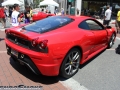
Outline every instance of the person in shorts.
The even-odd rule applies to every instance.
[[[111,19],[111,16],[112,12],[109,6],[107,6],[107,10],[105,12],[104,21],[103,19],[103,24],[105,27],[110,25],[109,24],[109,23]]]
[[[120,33],[120,7],[119,10],[117,14],[116,27],[117,25],[117,33]]]
[[[24,13],[25,17],[25,23],[30,23],[30,6],[26,5],[28,6],[25,6],[25,10],[26,9]]]
[[[3,24],[2,28],[5,28],[6,27],[6,23],[5,16],[4,9],[0,3],[0,22]]]

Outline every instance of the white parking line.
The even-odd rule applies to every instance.
[[[68,88],[68,90],[88,90],[88,89],[75,80],[71,78],[63,81],[58,81],[61,83],[63,83],[61,84]]]
[[[117,36],[116,39],[120,40],[119,36],[118,38]]]
[[[5,29],[0,29],[0,31],[5,31]]]
[[[69,79],[60,81],[58,82],[62,83],[66,88],[67,86],[68,90],[70,89],[71,90],[89,90],[89,89],[82,85],[78,82],[72,78]],[[119,36],[118,38],[117,36],[116,39],[120,40]],[[114,49],[106,49],[109,50],[116,50]]]
[[[108,50],[116,50],[114,49],[105,49]]]

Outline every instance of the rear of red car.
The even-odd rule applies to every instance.
[[[50,18],[44,19],[46,20],[41,21],[41,20],[28,25],[24,26],[9,28],[9,29],[5,31],[6,35],[6,39],[5,40],[6,44],[7,52],[11,57],[20,62],[20,63],[25,65],[31,69],[34,73],[39,74],[41,73],[42,75],[51,76],[55,76],[59,74],[59,72],[60,66],[65,55],[64,54],[56,56],[53,53],[51,49],[52,47],[50,42],[54,45],[55,42],[54,39],[50,39],[52,40],[48,39],[52,36],[46,33],[53,30],[56,30],[59,26],[58,27],[59,23],[56,23],[59,22],[60,22],[60,24],[65,23],[66,24],[62,24],[65,25],[69,22],[71,22],[71,19],[67,19],[63,17],[63,19],[62,19],[58,17],[54,19]],[[48,23],[50,22],[46,19],[49,19],[51,22],[51,19],[55,21],[54,23]],[[60,27],[62,26],[61,24]],[[69,21],[66,21],[67,20]]]
[[[48,53],[48,48],[47,46],[48,40],[44,39],[46,40],[38,40],[39,38],[40,37],[36,38],[35,39],[34,34],[36,36],[37,36],[39,35],[31,32],[28,32],[25,31],[17,32],[11,29],[10,29],[6,31],[6,37],[5,41],[6,43],[7,53],[15,59],[13,60],[18,60],[20,63],[25,65],[31,69],[35,74],[39,74],[42,73],[43,75],[47,75],[51,76],[58,75],[58,71],[57,70],[59,67],[59,62],[56,63],[55,64],[53,59],[51,53]],[[34,35],[27,35],[20,34],[22,33],[20,32],[25,33],[30,33]]]

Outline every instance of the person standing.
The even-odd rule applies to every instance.
[[[104,9],[105,8],[103,8],[100,15],[100,19],[102,20],[104,16],[104,12],[105,14]]]
[[[80,10],[77,8],[77,15],[79,15]]]
[[[117,33],[120,33],[120,7],[119,10],[117,14],[117,18],[116,22],[117,26]]]
[[[5,5],[4,10],[6,11],[4,12],[6,17],[6,21],[8,21],[8,15],[9,17],[8,9]]]
[[[104,26],[108,26],[111,19],[111,16],[112,12],[109,6],[107,6],[107,10],[105,12],[104,21],[103,19],[103,24]]]
[[[33,11],[31,7],[29,7],[30,9],[30,22],[32,22]]]
[[[6,24],[5,15],[4,11],[5,12],[3,7],[2,6],[1,4],[0,6],[0,21],[3,25],[2,28],[5,28]]]
[[[25,17],[25,23],[30,23],[30,8],[31,7],[27,6],[24,8],[26,9],[24,13]]]
[[[61,11],[61,15],[62,15],[66,14],[64,13],[64,9],[62,7]]]
[[[19,12],[20,8],[18,4],[14,4],[13,8],[14,6],[14,11],[12,13],[11,17],[11,21],[12,23],[11,22],[12,26],[19,26],[20,22],[21,22],[20,13]]]

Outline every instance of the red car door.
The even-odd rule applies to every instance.
[[[95,36],[94,32],[91,31],[87,23],[86,24],[86,20],[84,21],[82,21],[79,25],[79,27],[85,34],[84,38],[85,36],[85,40],[83,41],[84,45],[83,44],[84,48],[84,53],[86,54],[84,58],[87,58],[89,54],[90,55],[92,53],[93,53],[95,45]]]
[[[95,20],[87,20],[86,22],[93,33],[94,33],[95,37],[95,46],[94,51],[96,51],[106,46],[108,38],[107,37],[107,32],[102,24],[101,24]]]

